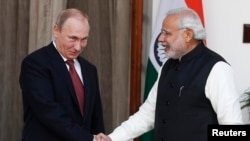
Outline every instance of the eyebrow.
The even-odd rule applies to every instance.
[[[167,30],[162,28],[161,31],[161,33],[167,34],[171,32]]]

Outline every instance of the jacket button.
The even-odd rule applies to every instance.
[[[167,139],[165,138],[161,138],[161,140],[159,141],[167,141]]]
[[[166,120],[164,118],[162,121],[163,124],[166,124]]]
[[[171,104],[170,103],[169,101],[165,101],[167,102],[165,103],[167,106]]]
[[[170,88],[171,86],[173,88],[175,85],[172,81],[170,84]]]

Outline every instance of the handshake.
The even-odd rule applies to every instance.
[[[112,141],[112,140],[109,136],[102,133],[98,133],[100,134],[94,135],[93,141]]]

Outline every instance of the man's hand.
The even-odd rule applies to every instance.
[[[102,133],[97,134],[99,135],[95,135],[93,141],[112,141],[112,139],[108,136]]]

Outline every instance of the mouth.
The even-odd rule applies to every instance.
[[[78,54],[78,51],[71,51],[70,54]]]
[[[165,45],[164,47],[166,52],[169,52],[170,50],[170,46],[169,45]]]
[[[78,53],[76,52],[70,52],[69,55],[71,56],[75,56],[73,57],[78,56]]]
[[[162,42],[159,42],[158,45],[164,47],[166,46],[166,44]]]

